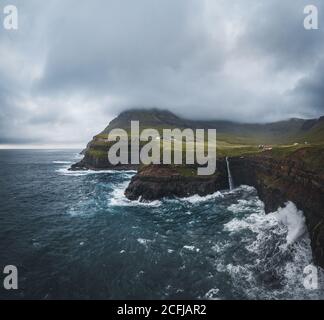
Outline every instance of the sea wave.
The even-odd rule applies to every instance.
[[[194,252],[198,252],[201,250],[193,245],[185,245],[184,244],[183,249]]]
[[[291,202],[287,202],[286,206],[284,208],[280,208],[275,212],[271,214],[278,219],[282,223],[286,226],[288,231],[286,239],[287,241],[287,246],[293,243],[306,233],[307,229],[306,230],[305,219],[303,212],[298,210],[295,204]]]
[[[320,294],[307,292],[303,286],[303,282],[304,276],[303,272],[304,268],[313,263],[309,236],[306,230],[305,219],[302,211],[298,210],[295,204],[291,202],[287,202],[285,206],[272,213],[257,212],[240,217],[236,216],[230,221],[224,225],[224,230],[233,234],[239,234],[241,237],[241,242],[246,250],[256,257],[250,262],[239,264],[227,263],[221,259],[217,262],[217,270],[228,273],[232,279],[234,286],[238,288],[244,288],[244,294],[253,299],[268,298],[279,298],[291,295],[291,298],[318,298]],[[240,200],[237,208],[231,212],[238,214],[241,208],[240,214],[244,213],[246,208],[253,202]],[[244,232],[244,230],[251,230],[256,237]],[[215,250],[224,249],[219,245],[215,245]],[[323,275],[323,270],[319,268],[319,272]]]
[[[138,238],[137,241],[138,243],[146,247],[147,248],[148,246],[153,240],[141,238]]]
[[[70,164],[73,162],[69,161],[54,161],[51,163],[58,164]]]
[[[149,202],[142,202],[140,198],[137,200],[129,200],[124,194],[127,187],[130,181],[131,180],[128,180],[114,186],[114,189],[110,196],[109,203],[110,205],[115,206],[136,206],[153,207],[157,207],[161,206],[162,202],[158,200]]]
[[[287,229],[285,231],[287,235],[286,240],[287,246],[293,243],[306,233],[305,219],[302,211],[298,210],[294,203],[290,202],[287,202],[285,207],[279,209],[275,212],[269,214],[261,213],[254,213],[243,218],[238,218],[236,217],[226,224],[224,226],[224,230],[232,232],[237,232],[243,229],[249,229],[254,232],[258,233],[263,230],[276,226],[281,230],[283,226]],[[233,204],[227,208],[234,213],[251,210],[250,205],[257,203],[253,200],[248,200],[240,199],[237,204]]]
[[[154,217],[158,222],[149,226],[146,219],[127,230],[133,240],[148,253],[157,255],[157,259],[167,259],[179,256],[180,264],[176,267],[182,272],[193,264],[203,262],[211,276],[208,280],[208,285],[196,296],[207,299],[245,298],[252,299],[311,298],[318,299],[323,293],[309,292],[303,287],[304,268],[313,263],[309,237],[306,231],[304,214],[292,202],[288,202],[285,206],[270,214],[265,214],[264,205],[257,196],[255,189],[249,186],[241,186],[230,191],[226,190],[205,196],[196,195],[184,198],[163,199],[151,202],[133,201],[127,199],[124,193],[135,171],[68,171],[68,166],[60,169],[59,173],[67,175],[88,175],[105,173],[118,175],[102,188],[95,180],[95,187],[104,189],[105,195],[84,205],[92,211],[97,212],[113,210],[117,217],[120,212],[131,214],[141,212],[140,217]],[[81,213],[78,206],[69,212],[73,216]],[[226,278],[227,284],[225,289],[221,284],[223,274]],[[123,247],[117,252],[123,253],[126,258],[128,250]],[[144,270],[145,266],[140,260],[139,267]],[[159,255],[159,250],[164,252],[169,256]],[[139,207],[127,210],[122,207]],[[205,280],[209,276],[206,271]],[[206,204],[213,204],[210,208]],[[158,232],[163,235],[157,237]],[[215,219],[214,225],[210,222]]]
[[[65,166],[54,171],[56,171],[56,172],[66,176],[84,176],[88,175],[107,174],[116,174],[132,176],[132,175],[136,174],[137,171],[133,170],[73,170],[69,170],[70,166]]]
[[[197,194],[192,196],[180,198],[177,198],[177,200],[188,202],[193,204],[203,202],[212,200],[218,198],[222,198],[225,196],[219,191],[218,191],[214,193],[209,195],[204,196],[200,196]]]
[[[247,199],[241,199],[237,200],[237,203],[233,203],[226,209],[234,213],[244,212],[245,211],[249,212],[251,210],[251,206],[255,208],[257,212],[263,212],[264,210],[264,206],[263,202],[258,199],[252,198],[254,199],[245,200]]]

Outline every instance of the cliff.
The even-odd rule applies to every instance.
[[[324,157],[324,150],[318,151],[303,149],[296,152],[284,158],[278,158],[271,156],[240,157],[231,159],[230,163],[232,175],[236,185],[244,184],[253,186],[257,189],[259,197],[264,203],[266,213],[276,211],[278,207],[282,206],[288,201],[294,202],[298,208],[303,211],[306,219],[306,225],[310,236],[312,249],[315,262],[324,268],[324,176],[322,164],[322,160]],[[312,157],[312,163],[307,162]]]
[[[232,175],[235,185],[249,185],[255,187],[260,198],[264,202],[266,214],[275,211],[289,201],[294,202],[298,208],[304,212],[307,227],[310,235],[312,248],[315,262],[324,268],[324,170],[321,162],[324,157],[324,148],[304,148],[287,155],[275,155],[271,152],[261,154],[236,157],[231,158],[229,162]],[[146,166],[141,168],[136,176],[134,176],[125,192],[126,196],[130,199],[152,200],[175,196],[184,197],[196,194],[203,196],[228,188],[228,179],[225,158],[217,160],[217,173],[210,177],[201,177],[194,174],[195,168],[191,168],[192,175],[185,174],[173,166]]]
[[[152,165],[142,167],[132,179],[125,192],[126,197],[132,200],[140,199],[149,201],[163,198],[164,197],[185,197],[197,194],[202,196],[213,193],[217,190],[227,189],[227,179],[226,172],[223,161],[219,161],[219,165],[221,169],[211,176],[197,176],[196,173],[197,168],[194,166],[188,166]]]

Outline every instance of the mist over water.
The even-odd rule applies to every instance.
[[[324,290],[307,291],[303,285],[303,269],[312,262],[310,244],[303,215],[292,203],[272,214],[265,215],[262,202],[258,198],[254,188],[243,186],[204,197],[194,196],[183,199],[167,199],[146,203],[125,199],[124,191],[135,171],[120,172],[111,170],[100,172],[71,172],[66,169],[78,159],[77,151],[39,150],[1,151],[0,152],[0,265],[14,264],[19,269],[19,291],[7,292],[0,288],[0,298],[25,298],[48,299],[68,298],[131,299],[295,299],[299,298],[316,299],[324,298]],[[320,270],[319,278],[323,280],[323,274]]]

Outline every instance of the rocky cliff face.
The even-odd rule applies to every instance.
[[[310,235],[314,258],[316,263],[324,267],[324,214],[323,210],[324,206],[324,176],[322,173],[309,170],[303,161],[296,156],[283,159],[276,159],[272,157],[262,157],[237,158],[231,159],[230,164],[233,177],[236,185],[244,184],[253,186],[257,189],[260,199],[264,202],[266,213],[276,211],[278,207],[282,206],[288,201],[294,202],[298,208],[303,211],[306,219],[306,224]]]
[[[214,193],[216,190],[227,189],[227,180],[226,171],[224,167],[224,162],[220,162],[219,165],[221,168],[215,175],[209,176],[197,176],[196,173],[197,168],[193,166],[184,168],[180,167],[164,165],[152,165],[141,168],[136,176],[134,176],[124,194],[131,200],[137,200],[140,196],[142,200],[153,200],[160,199],[164,197],[185,197],[197,194],[202,196]]]

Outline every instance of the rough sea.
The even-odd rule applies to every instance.
[[[68,167],[80,159],[79,150],[0,150],[0,298],[29,299],[320,299],[324,298],[323,272],[319,269],[319,290],[310,290],[304,288],[304,268],[312,263],[310,241],[305,227],[304,216],[292,203],[274,213],[265,216],[262,202],[258,198],[255,189],[248,186],[239,186],[231,191],[226,190],[204,197],[194,196],[183,199],[166,199],[149,203],[127,200],[123,193],[135,171],[69,172]],[[19,290],[5,291],[2,286],[2,271],[5,265],[14,265],[18,267]]]

